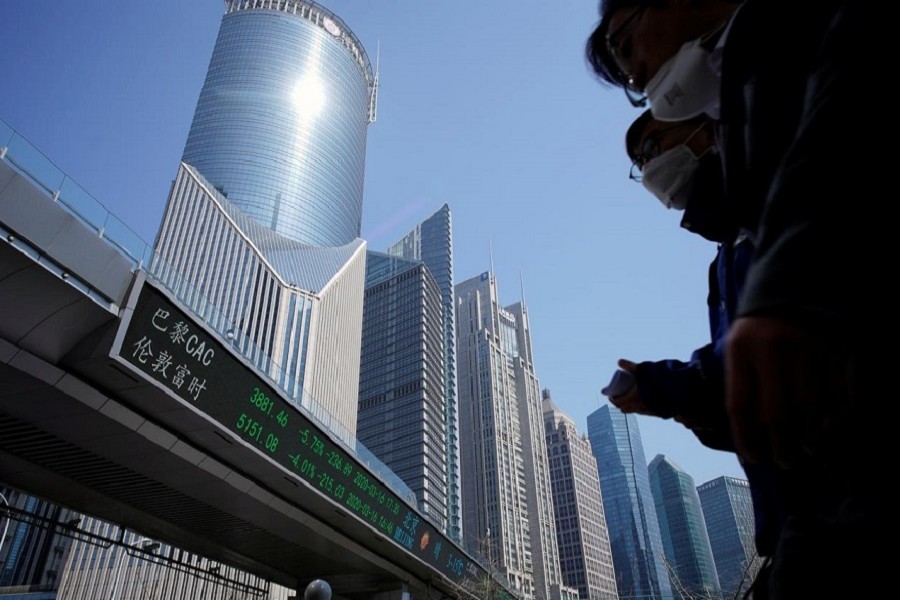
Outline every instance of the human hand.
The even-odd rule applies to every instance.
[[[833,403],[841,389],[840,370],[826,346],[808,330],[779,318],[751,316],[739,318],[732,326],[726,344],[726,405],[736,449],[741,457],[751,463],[771,459],[783,468],[795,467],[815,450],[832,414]]]
[[[632,385],[624,394],[608,398],[610,402],[620,410],[625,413],[633,413],[652,416],[654,415],[647,406],[641,401],[638,385]],[[620,359],[617,363],[620,368],[636,376],[637,365],[633,362],[625,359]]]

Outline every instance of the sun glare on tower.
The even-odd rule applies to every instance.
[[[299,115],[305,119],[316,117],[321,111],[325,102],[325,91],[321,80],[315,76],[306,76],[297,83],[292,93],[292,101],[294,109]]]

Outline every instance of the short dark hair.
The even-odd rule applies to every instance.
[[[597,26],[587,39],[585,50],[586,59],[597,77],[602,81],[620,87],[627,87],[629,76],[623,71],[609,51],[607,40],[611,18],[618,11],[629,8],[652,7],[657,8],[666,6],[670,0],[600,0],[599,8],[600,20]],[[745,0],[691,0],[692,6],[702,6],[712,1],[736,5],[741,3]]]
[[[618,64],[610,53],[607,43],[607,36],[612,15],[619,11],[630,7],[653,6],[662,6],[666,4],[666,0],[601,0],[599,7],[600,21],[587,40],[585,48],[585,56],[593,71],[601,81],[617,86],[624,87],[628,82],[628,75],[622,71]]]
[[[653,119],[651,110],[647,109],[630,125],[626,133],[625,139],[626,151],[630,159],[633,161],[637,159],[636,151],[641,140],[643,133],[647,126]]]

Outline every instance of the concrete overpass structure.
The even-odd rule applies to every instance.
[[[143,268],[151,263],[151,250],[0,120],[0,479],[22,490],[297,589],[320,577],[330,583],[337,599],[361,599],[407,591],[415,598],[477,598],[489,572],[420,516],[415,506],[362,463],[351,449],[278,392],[277,387],[239,354],[226,333],[207,326],[208,315],[191,310]],[[514,597],[504,589],[497,598]]]

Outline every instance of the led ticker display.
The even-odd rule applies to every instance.
[[[157,382],[172,394],[206,414],[264,456],[285,468],[312,487],[379,531],[384,536],[430,565],[462,587],[471,588],[488,576],[487,572],[420,515],[341,446],[334,441],[251,369],[233,355],[221,342],[148,282],[144,282],[137,298],[132,316],[122,324],[121,344],[114,348],[113,355],[146,377]],[[514,598],[504,591],[498,598]]]

